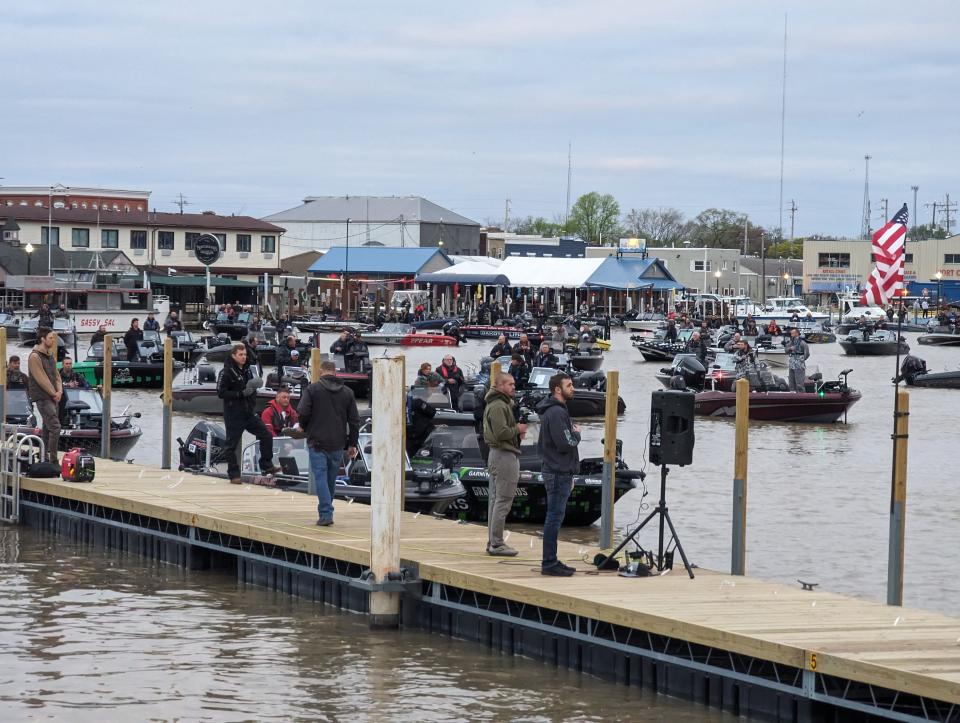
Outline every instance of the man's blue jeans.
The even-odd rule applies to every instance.
[[[309,459],[318,501],[318,510],[319,520],[332,520],[334,511],[333,504],[333,498],[337,475],[341,467],[344,454],[344,450],[326,451],[319,451],[309,448]]]
[[[547,509],[544,526],[543,539],[542,570],[555,566],[559,562],[557,556],[557,544],[558,533],[563,521],[567,504],[572,488],[573,479],[571,474],[561,474],[544,472],[542,476],[547,499]]]

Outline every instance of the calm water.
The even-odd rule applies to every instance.
[[[481,646],[410,631],[371,631],[362,618],[257,588],[239,586],[232,577],[208,572],[193,573],[70,543],[31,529],[0,528],[0,699],[4,720],[118,721],[123,720],[230,721],[235,720],[466,721],[489,720],[544,721],[640,720],[733,722],[735,718],[641,690],[619,686],[519,658],[489,652]]]
[[[550,720],[628,719],[685,721],[728,720],[701,707],[488,652],[479,646],[406,631],[398,634],[370,632],[362,619],[258,589],[238,587],[233,578],[209,573],[190,573],[74,546],[33,531],[12,529],[0,538],[2,662],[0,684],[8,718],[233,720],[237,719],[468,720],[489,719]],[[822,589],[883,601],[885,593],[891,454],[893,358],[849,358],[835,345],[813,345],[809,369],[833,378],[843,368],[854,368],[849,380],[865,394],[845,425],[751,424],[747,570],[753,576],[792,582],[798,578],[819,582]],[[960,615],[960,578],[951,572],[960,562],[960,493],[954,468],[959,391],[915,389],[911,393],[905,604]],[[707,568],[729,569],[734,426],[729,420],[697,419],[695,464],[671,471],[668,496],[672,516],[691,562]],[[632,467],[643,465],[650,392],[660,387],[653,376],[660,364],[646,363],[619,332],[603,367],[621,371],[621,393],[628,405],[618,432]],[[141,410],[144,436],[131,455],[140,463],[160,463],[160,406],[157,392],[115,392],[114,409]],[[617,526],[631,529],[658,494],[658,467],[647,468],[649,495],[639,488],[623,498],[616,507]],[[912,346],[933,371],[960,366],[960,349],[920,348],[909,334]],[[474,364],[493,343],[472,341],[453,351],[462,365]],[[585,421],[585,455],[601,453],[602,421]],[[412,377],[420,361],[439,362],[445,349],[408,349],[408,372]],[[598,527],[563,531],[570,540],[597,542]],[[176,415],[174,435],[184,436],[198,418]],[[648,547],[655,543],[652,531],[639,538]]]

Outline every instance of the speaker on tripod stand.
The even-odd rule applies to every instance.
[[[600,569],[616,568],[615,556],[655,517],[659,517],[659,546],[654,565],[659,572],[672,568],[673,554],[665,550],[665,525],[669,527],[673,540],[691,580],[694,575],[669,514],[666,502],[666,480],[670,465],[684,466],[692,463],[695,440],[694,427],[694,415],[695,393],[686,391],[661,390],[652,393],[649,444],[649,456],[651,463],[661,466],[661,485],[659,502],[646,518],[608,555],[597,564]]]

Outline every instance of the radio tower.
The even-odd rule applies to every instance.
[[[865,155],[865,178],[862,221],[861,238],[868,240],[871,238],[871,217],[869,193],[869,167],[870,155]]]

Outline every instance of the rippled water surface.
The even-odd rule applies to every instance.
[[[442,721],[510,720],[531,721],[655,720],[688,722],[736,720],[702,707],[487,650],[481,646],[411,631],[371,631],[362,617],[327,610],[323,606],[256,588],[239,586],[232,576],[210,572],[194,573],[72,543],[31,529],[0,528],[0,703],[3,720],[124,721],[128,720],[235,721],[239,720]]]

